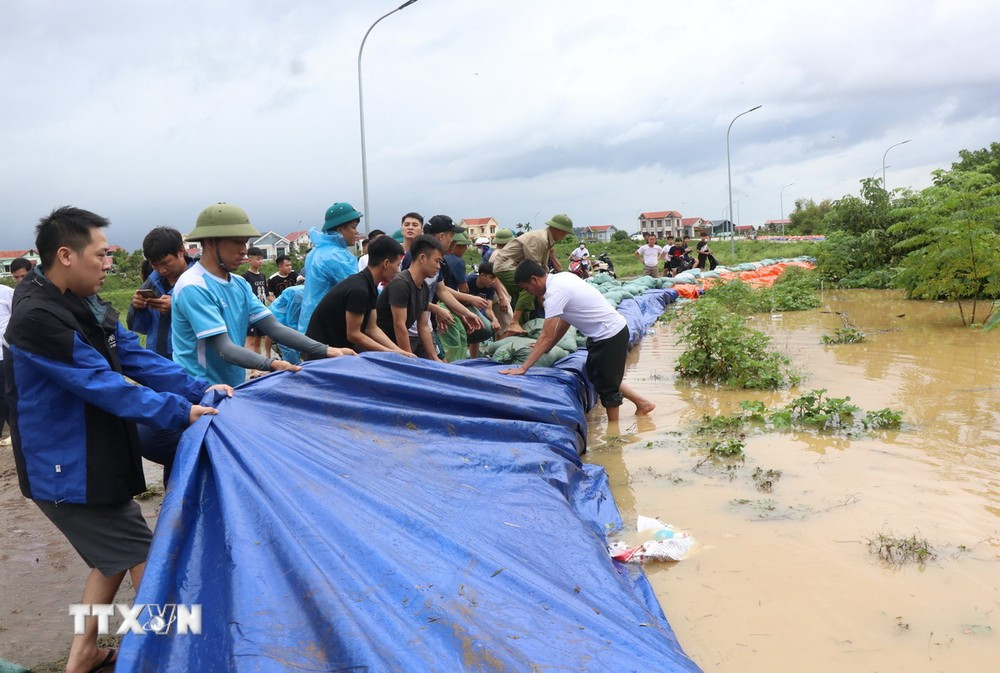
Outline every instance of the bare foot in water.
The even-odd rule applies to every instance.
[[[650,414],[655,408],[656,404],[652,402],[647,400],[643,400],[643,403],[636,403],[637,408],[636,413],[637,416],[646,415]]]

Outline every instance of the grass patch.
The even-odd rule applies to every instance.
[[[866,336],[864,332],[852,327],[845,327],[834,330],[833,335],[823,335],[822,339],[822,343],[829,345],[840,344],[848,344],[861,343],[866,340]]]
[[[886,564],[898,567],[910,563],[915,563],[922,565],[928,560],[936,557],[928,541],[922,538],[918,538],[916,534],[906,537],[898,537],[892,534],[880,533],[873,538],[868,538],[867,543],[870,552]]]

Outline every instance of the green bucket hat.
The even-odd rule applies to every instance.
[[[325,221],[323,227],[324,232],[330,231],[338,227],[356,220],[359,220],[364,216],[347,202],[340,202],[334,204],[327,209],[325,216]]]
[[[510,229],[504,228],[499,228],[496,232],[494,238],[494,245],[505,245],[514,239],[514,234]]]
[[[399,228],[390,235],[394,240],[401,244],[405,241],[401,230]]]
[[[212,238],[258,237],[262,236],[251,223],[245,211],[236,205],[220,202],[204,209],[198,216],[194,230],[187,237],[187,241],[200,241]]]
[[[558,214],[553,216],[550,220],[546,222],[547,226],[569,233],[573,233],[573,223],[570,217],[564,214]]]
[[[468,246],[472,244],[472,242],[464,232],[460,232],[454,234],[452,241],[453,245],[463,245]]]

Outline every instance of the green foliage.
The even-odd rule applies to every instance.
[[[815,272],[797,267],[789,267],[778,278],[772,287],[753,288],[738,279],[715,287],[700,300],[716,302],[733,312],[743,314],[783,311],[807,310],[819,306],[821,302],[816,291],[819,285],[819,278]]]
[[[789,358],[769,349],[771,338],[761,332],[748,328],[743,318],[728,311],[716,302],[700,300],[687,305],[678,312],[678,331],[681,343],[686,347],[677,360],[676,370],[684,377],[697,379],[702,382],[757,389],[774,389],[798,380],[789,373]]]
[[[900,428],[902,421],[902,413],[888,408],[884,408],[879,410],[867,412],[861,422],[866,429]]]
[[[988,319],[993,307],[992,299],[1000,296],[1000,183],[990,174],[977,171],[946,173],[938,170],[935,175],[935,184],[921,192],[917,210],[909,220],[893,227],[893,232],[904,237],[896,246],[907,253],[900,266],[899,281],[912,298],[956,301],[964,325]],[[985,308],[985,316],[978,310]],[[966,316],[967,303],[970,310]]]
[[[796,199],[794,211],[789,215],[790,223],[786,228],[786,233],[797,235],[809,235],[825,233],[826,229],[823,221],[832,209],[832,203],[828,198],[817,204],[813,199]]]
[[[813,426],[825,429],[835,429],[840,428],[852,421],[853,415],[861,409],[850,403],[850,397],[838,398],[824,397],[827,389],[816,389],[795,398],[779,410],[772,413],[769,418],[776,427],[790,427],[794,425],[802,425]]]
[[[728,437],[714,442],[709,446],[709,454],[715,457],[724,458],[743,458],[745,445],[743,441],[736,437]]]
[[[629,233],[623,230],[617,230],[612,234],[611,239],[613,241],[629,241],[630,237]]]
[[[864,342],[867,339],[865,333],[852,327],[837,328],[832,336],[828,335],[823,335],[822,342],[829,345],[838,344],[851,344]]]
[[[994,142],[989,147],[973,151],[959,150],[960,161],[952,163],[952,171],[956,172],[969,171],[976,171],[986,173],[992,176],[996,182],[1000,182],[1000,143]]]
[[[862,410],[850,402],[850,397],[828,397],[826,389],[815,389],[797,397],[780,407],[768,409],[762,401],[745,400],[740,402],[740,413],[732,415],[706,416],[695,426],[696,433],[714,435],[721,437],[742,437],[751,425],[761,426],[765,429],[788,430],[810,429],[843,434],[856,434],[862,430],[897,429],[902,425],[902,413],[888,408],[867,412],[860,420],[856,417]]]

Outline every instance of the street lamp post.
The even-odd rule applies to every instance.
[[[885,191],[887,191],[886,180],[886,173],[885,175],[886,164],[885,163],[888,152],[895,147],[911,142],[911,138],[906,140],[890,146],[885,152],[883,156],[882,167],[882,186]]]
[[[412,4],[418,0],[408,0],[403,4],[378,18],[367,30],[360,45],[358,56],[358,80],[361,148],[365,228],[366,235],[370,231],[371,215],[369,205],[365,133],[365,123],[362,80],[362,54],[368,36],[377,24],[392,14],[401,10]]]
[[[732,187],[731,172],[730,149],[730,132],[734,122],[740,117],[756,110],[763,106],[759,105],[737,115],[731,122],[727,130],[727,136],[726,140],[727,146],[727,162],[728,184],[730,212],[730,221],[733,213],[732,205]],[[735,254],[735,225],[731,226],[731,254]]]
[[[740,203],[743,199],[751,196],[752,195],[745,194],[737,199],[736,207],[736,211],[737,215],[736,222],[737,224],[741,223],[740,207]]]
[[[784,236],[784,227],[785,213],[783,205],[783,191],[787,188],[796,184],[797,183],[790,183],[782,187],[779,194],[781,207],[781,235]]]

